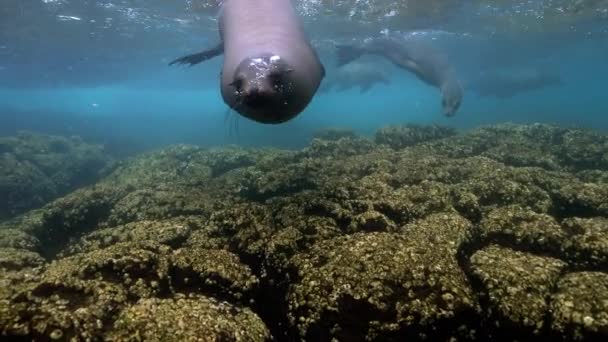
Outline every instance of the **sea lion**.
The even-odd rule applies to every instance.
[[[377,64],[371,62],[355,61],[339,67],[334,73],[329,73],[330,77],[326,78],[319,90],[319,92],[327,92],[334,88],[338,91],[343,91],[355,87],[359,87],[361,93],[365,93],[376,84],[383,84],[387,85],[391,83],[387,73],[382,70]]]
[[[325,75],[324,67],[306,36],[290,0],[225,0],[221,8],[218,23],[221,41],[216,47],[177,59],[168,64],[197,64],[217,56],[224,54],[224,61],[221,74],[221,92],[224,102],[240,114],[248,118],[261,123],[276,124],[285,122],[295,117],[306,108],[312,99]]]
[[[420,79],[426,83],[439,88],[442,95],[442,104],[443,114],[447,116],[453,116],[461,105],[463,93],[462,87],[445,55],[425,44],[419,43],[398,41],[393,38],[383,37],[369,39],[357,45],[336,44],[338,65],[344,65],[356,59],[365,54],[370,54],[382,56],[397,66],[413,73]]]
[[[522,66],[486,71],[480,74],[480,76],[473,80],[468,87],[482,97],[492,97],[503,99],[510,98],[519,94],[552,86],[561,84],[561,78],[559,74],[543,67],[533,67]]]

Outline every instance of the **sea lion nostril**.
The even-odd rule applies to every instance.
[[[245,96],[244,101],[248,106],[253,107],[258,107],[262,106],[266,101],[267,103],[268,94],[266,94],[258,89],[252,89],[246,93]]]

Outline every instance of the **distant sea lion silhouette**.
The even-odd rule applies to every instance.
[[[552,86],[561,84],[561,78],[559,74],[543,67],[532,67],[523,66],[519,67],[513,67],[482,72],[479,77],[473,80],[469,86],[474,92],[483,97],[494,97],[502,99],[510,98],[516,95],[530,91],[543,89]]]
[[[338,65],[344,65],[356,59],[365,54],[379,55],[387,59],[397,66],[413,73],[421,80],[440,89],[442,96],[442,110],[444,115],[453,116],[461,105],[463,93],[462,87],[445,55],[425,44],[420,43],[396,41],[394,38],[378,38],[368,39],[361,44],[353,45],[340,44],[336,45],[338,61]]]
[[[187,64],[194,65],[223,54],[225,58],[221,74],[221,93],[225,103],[243,116],[261,123],[276,124],[285,122],[295,117],[307,107],[315,94],[325,74],[325,69],[306,36],[290,0],[225,0],[220,10],[219,21],[220,42],[216,47],[177,59],[168,64]]]
[[[387,73],[385,72],[374,63],[370,62],[354,61],[340,67],[335,71],[329,73],[330,76],[325,79],[318,92],[326,92],[335,88],[339,91],[343,91],[355,87],[359,87],[361,93],[365,93],[375,85],[380,83],[387,85],[391,83]]]

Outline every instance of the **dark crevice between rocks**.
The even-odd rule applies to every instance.
[[[269,265],[270,263],[266,261],[266,256],[262,254],[247,253],[236,243],[231,243],[229,249],[238,256],[240,261],[251,269],[252,273],[258,277],[259,283],[256,289],[251,292],[251,297],[253,300],[248,305],[264,322],[266,326],[269,330],[275,341],[290,341],[294,340],[294,333],[291,329],[288,319],[288,309],[287,296],[289,285],[298,279],[297,272],[295,269],[278,269]]]
[[[465,305],[455,312],[452,317],[433,319],[428,324],[413,323],[414,322],[419,322],[423,319],[419,313],[409,312],[414,318],[412,324],[404,325],[398,330],[394,332],[383,332],[381,336],[386,336],[386,340],[392,341],[427,340],[432,341],[469,340],[473,340],[475,336],[471,336],[470,331],[476,331],[481,318],[478,311],[472,306],[468,307]],[[385,282],[388,288],[395,289],[391,296],[384,301],[388,303],[396,303],[409,297],[412,302],[418,298],[430,298],[434,294],[445,292],[441,285],[433,285],[428,284],[420,286],[415,286],[408,289],[404,288],[401,284],[394,281]],[[437,308],[449,310],[449,304],[440,296],[431,304]],[[389,318],[384,320],[393,321],[397,315],[396,311],[391,309]],[[425,278],[430,278],[430,270],[425,270]],[[413,293],[413,297],[409,296]]]
[[[247,160],[248,161],[242,161],[224,165],[223,166],[211,167],[211,177],[215,178],[223,175],[233,170],[249,167],[255,165],[255,161],[251,161]]]
[[[522,338],[522,331],[517,331],[518,327],[512,331],[502,332],[500,328],[493,324],[497,318],[493,312],[489,297],[489,293],[481,280],[474,275],[470,259],[478,251],[493,243],[489,240],[484,240],[480,239],[481,233],[478,227],[476,226],[472,235],[458,247],[457,256],[457,261],[461,269],[467,278],[469,285],[474,293],[481,308],[482,314],[475,328],[478,335],[493,341],[505,339],[512,332],[512,336]]]
[[[604,217],[608,217],[606,213],[599,211],[591,205],[587,205],[576,201],[574,202],[569,201],[566,199],[556,196],[552,196],[552,200],[553,204],[549,210],[549,214],[554,217],[560,222],[565,219],[574,217],[583,218]]]
[[[290,341],[294,340],[294,334],[288,320],[288,310],[287,295],[289,286],[291,282],[290,278],[278,272],[270,271],[266,276],[260,279],[260,287],[256,294],[254,303],[252,308],[259,316],[263,320],[270,331],[275,341]]]
[[[342,209],[340,205],[335,203],[330,203],[336,206],[331,208],[327,203],[318,203],[312,202],[305,204],[303,214],[309,217],[314,216],[323,217],[327,217],[333,219],[336,225],[339,230],[344,232],[348,231],[348,228],[352,221],[352,217],[343,214],[334,210],[338,209]]]
[[[255,295],[253,309],[265,323],[275,341],[292,341],[293,333],[290,329],[290,325],[288,319],[288,308],[287,295],[289,287],[297,273],[292,270],[278,270],[272,267],[263,266],[266,263],[259,263],[255,273],[259,276],[260,281],[259,288]]]
[[[394,307],[382,312],[365,300],[358,300],[349,295],[342,295],[338,300],[338,310],[325,310],[316,323],[307,328],[306,341],[331,341],[335,339],[346,341],[364,341],[364,336],[377,334],[382,337],[382,341],[407,341],[411,340],[448,341],[454,338],[461,340],[475,339],[469,335],[469,330],[478,328],[479,316],[472,309],[465,312],[459,312],[455,315],[463,319],[456,320],[449,318],[436,320],[429,324],[412,324],[402,325],[396,331],[388,331],[376,328],[372,322],[393,322],[398,317]],[[386,303],[396,303],[399,299],[408,298],[406,293],[396,293],[390,298],[386,299]],[[412,322],[418,322],[423,319],[419,315],[413,314]],[[435,290],[429,289],[421,289],[422,292],[434,292]],[[301,314],[306,317],[306,312]],[[398,286],[396,283],[391,286]]]
[[[570,272],[566,267],[560,271],[559,275],[551,286],[549,293],[544,299],[548,309],[544,312],[543,321],[542,336],[548,336],[548,340],[558,341],[563,340],[565,336],[561,336],[558,332],[554,331],[551,327],[554,321],[551,308],[552,296],[557,292],[559,280],[563,277]]]
[[[103,202],[80,209],[79,214],[72,213],[68,210],[55,210],[44,215],[42,227],[36,236],[40,242],[40,248],[39,252],[42,257],[48,260],[52,260],[71,240],[77,239],[96,228],[99,222],[107,218],[110,214],[111,207],[110,203]],[[65,215],[70,212],[69,216]]]
[[[382,214],[397,225],[405,225],[409,223],[413,220],[412,217],[413,215],[406,210],[400,209],[396,209],[388,203],[380,203],[372,205],[375,210]]]
[[[42,283],[31,291],[31,295],[43,298],[47,298],[54,296],[65,299],[67,307],[70,310],[78,308],[82,306],[86,303],[88,298],[86,294],[81,290],[60,284]],[[27,296],[24,291],[22,294],[24,298],[14,300],[17,302],[23,300],[24,302],[28,302]]]
[[[369,322],[376,320],[379,321],[386,321],[394,317],[395,312],[383,312],[377,309],[365,300],[356,300],[352,296],[344,294],[338,298],[338,310],[325,310],[317,321],[307,329],[305,341],[318,341],[320,342],[331,341],[335,338],[342,341],[360,341],[366,334],[369,329]],[[297,317],[302,316],[306,317],[306,313],[295,313]],[[336,322],[339,322],[339,329],[335,329]],[[292,336],[291,340],[295,340],[297,336]]]
[[[237,306],[246,307],[250,307],[250,301],[253,297],[252,293],[240,292],[238,288],[235,288],[230,280],[226,279],[215,273],[211,273],[204,276],[190,268],[185,268],[172,267],[169,272],[172,290],[179,293],[196,293],[211,297],[221,301],[225,301]]]

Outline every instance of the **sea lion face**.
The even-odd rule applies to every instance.
[[[291,74],[293,70],[280,56],[268,54],[260,57],[245,59],[239,64],[234,73],[233,82],[228,85],[234,88],[229,91],[234,91],[235,101],[233,108],[244,116],[261,123],[282,123],[294,117],[297,113],[290,109],[290,104],[293,100],[294,86]]]
[[[444,115],[450,117],[455,115],[461,104],[463,95],[463,90],[459,82],[454,80],[450,80],[445,83],[441,88],[442,98],[442,111]]]

